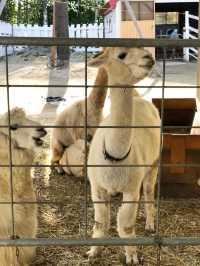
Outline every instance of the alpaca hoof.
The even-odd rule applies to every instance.
[[[57,163],[55,163],[51,165],[51,167],[52,171],[53,171],[58,174],[62,175],[66,173],[65,172],[63,168]]]
[[[88,257],[89,261],[90,260],[96,257],[99,253],[99,248],[97,247],[91,247],[91,249],[86,253]]]
[[[60,164],[57,162],[55,162],[51,164],[51,167],[52,171],[56,172],[58,174],[64,174],[65,173],[62,167],[58,165]]]
[[[123,266],[129,266],[140,265],[140,263],[138,259],[137,254],[134,254],[130,255],[125,255],[127,256],[123,255],[123,256],[120,260]]]
[[[143,266],[144,264],[144,257],[143,256],[139,251],[138,254],[139,265]]]
[[[149,223],[145,225],[145,230],[147,234],[154,234],[155,232],[155,230],[154,223]]]
[[[150,230],[146,230],[145,228],[145,236],[150,236],[154,235],[156,231],[152,229]]]
[[[60,175],[64,175],[65,173],[64,169],[60,166],[56,166],[55,168],[56,172]]]
[[[126,257],[126,265],[129,266],[139,265],[139,261],[137,257],[137,255],[133,255],[133,256]]]

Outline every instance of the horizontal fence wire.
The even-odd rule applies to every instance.
[[[104,39],[96,38],[62,38],[34,37],[0,37],[0,45],[16,45],[39,46],[71,46],[94,47],[150,47],[162,47],[160,48],[167,47],[200,47],[200,43],[198,39],[170,39],[158,38],[160,39],[142,38],[138,39],[134,38],[102,38]]]
[[[90,239],[92,238],[82,239],[52,239],[54,238],[48,239],[39,238],[37,239],[13,239],[15,240],[0,239],[0,247],[11,246],[27,247],[36,246],[40,247],[51,246],[57,247],[60,246],[200,246],[200,238],[196,237],[182,237],[164,238],[142,237],[138,237],[136,238],[132,238],[130,239],[124,238],[94,239],[96,238]]]
[[[85,88],[85,86],[83,85],[56,85],[58,84],[52,85],[36,85],[38,84],[33,85],[27,84],[28,85],[23,84],[21,85],[9,84],[9,87],[26,87],[30,88],[34,87],[38,88],[59,87],[68,87],[81,89],[79,88]],[[190,89],[200,88],[200,86],[192,85],[177,85],[171,86],[173,85],[166,85],[165,88],[192,88]],[[127,86],[127,88],[155,88],[162,89],[162,86],[156,85],[152,85],[148,86],[148,85],[140,85],[136,86]],[[121,88],[121,86],[112,86],[108,85],[106,86],[89,85],[86,87],[92,87],[99,88],[97,87],[105,88],[109,87],[110,88]],[[8,86],[6,84],[4,85],[0,84],[0,87],[4,87]],[[135,97],[136,99],[136,96]]]
[[[87,168],[92,167],[159,167],[161,172],[163,167],[178,167],[195,168],[200,167],[200,163],[183,163],[179,164],[169,163],[163,163],[160,155],[160,160],[154,164],[132,165],[109,164],[105,165],[88,165],[86,158],[83,165],[61,165],[61,167],[85,167],[85,201],[81,204],[85,204],[85,237],[77,239],[58,239],[54,238],[44,239],[40,238],[34,239],[0,239],[0,247],[24,246],[28,247],[35,246],[45,247],[46,246],[121,246],[157,246],[159,251],[162,246],[195,246],[200,245],[200,237],[164,237],[160,236],[159,228],[160,220],[160,193],[161,177],[159,177],[158,192],[157,200],[153,201],[120,201],[119,204],[150,204],[155,203],[158,212],[157,219],[156,233],[155,237],[139,237],[128,239],[120,238],[98,239],[92,239],[88,237],[88,212],[87,207],[93,203],[98,204],[107,203],[116,204],[115,200],[91,202],[88,198]],[[4,37],[0,37],[0,45],[10,46],[11,45],[44,46],[80,46],[85,47],[85,85],[55,85],[9,84],[8,71],[6,67],[6,84],[1,84],[0,87],[12,88],[17,87],[70,87],[85,88],[85,109],[87,114],[87,88],[100,86],[89,85],[87,82],[87,48],[92,46],[97,47],[159,47],[163,48],[172,47],[200,47],[200,40],[188,40],[150,39],[108,39],[90,38],[86,39],[80,38],[56,38]],[[86,114],[84,126],[66,126],[44,125],[45,128],[81,128],[85,129],[85,136],[88,128],[161,128],[161,136],[163,136],[164,129],[183,129],[200,128],[200,126],[164,126],[162,122],[159,126],[144,125],[146,126],[91,126],[87,124],[87,116]],[[166,86],[164,80],[166,71],[165,66],[166,62],[164,62],[163,69],[164,72],[161,86],[134,86],[134,88],[158,88],[162,89],[162,99],[161,114],[163,122],[164,108],[164,88],[200,88],[200,86]],[[17,201],[13,200],[13,191],[11,191],[11,201],[0,202],[0,204],[10,204],[13,210],[13,205],[24,204],[49,204],[68,205],[63,201],[54,201],[42,200],[34,202],[24,201]],[[44,164],[17,165],[10,160],[10,164],[0,164],[0,167],[6,167],[10,168],[11,174],[11,188],[13,187],[12,180],[12,172],[14,167],[52,167],[52,165]],[[9,123],[8,125],[0,125],[0,128],[8,128],[10,132],[19,128],[39,128],[42,126],[20,125],[13,125]],[[159,258],[160,254],[158,251],[157,265],[160,265]],[[14,216],[12,212],[13,220],[12,225],[14,230]],[[87,143],[85,139],[85,149],[87,152]],[[160,154],[162,151],[162,146]]]
[[[110,164],[99,164],[93,165],[87,164],[87,167],[90,168],[97,168],[104,167],[111,168],[109,167],[122,168],[139,168],[139,167],[143,168],[148,167],[146,168],[157,167],[160,165],[158,164],[123,164],[116,164],[118,165]],[[168,168],[169,167],[179,167],[194,168],[198,168],[200,167],[200,163],[162,163],[162,167]],[[12,167],[13,168],[32,167],[39,168],[37,167],[45,168],[49,167],[50,169],[51,167],[53,168],[57,166],[53,166],[50,164],[14,164],[13,162]],[[69,164],[65,165],[66,164],[59,164],[59,166],[64,167],[82,167],[85,165],[83,164],[77,164],[79,165],[73,164],[74,165]],[[3,167],[10,167],[9,164],[0,164],[0,168]]]
[[[153,126],[149,125],[139,126],[120,126],[118,125],[114,126],[89,126],[88,124],[87,128],[106,128],[110,129],[115,128],[120,128],[124,129],[129,128],[134,128],[139,129],[143,128],[156,129],[160,128],[160,126]],[[21,125],[11,124],[10,126],[8,125],[0,125],[0,128],[7,128],[13,130],[15,130],[19,128],[41,128],[41,126],[29,125]],[[45,129],[46,128],[64,128],[62,129],[69,128],[73,128],[84,129],[84,126],[70,126],[49,125],[43,125]],[[200,128],[200,126],[163,126],[163,129],[185,129]],[[167,135],[169,133],[162,133]],[[194,134],[193,136],[195,136]]]
[[[48,204],[65,205],[69,205],[69,203],[66,204],[63,200],[62,202],[56,201],[48,201],[50,200],[44,201],[25,201],[21,200],[23,201],[13,201],[13,204],[17,205],[18,204]],[[119,204],[141,204],[145,203],[150,204],[155,203],[155,201],[149,201],[141,200],[139,201],[120,201]],[[108,204],[116,203],[116,200],[102,201],[90,201],[88,200],[87,204],[88,206],[92,204],[92,203],[97,204]],[[12,202],[10,201],[0,201],[0,204],[9,204]],[[81,202],[80,205],[82,204]],[[85,204],[84,202],[83,204]]]
[[[145,126],[116,126],[89,126],[88,124],[87,128],[105,128],[109,129],[116,128],[122,129],[131,128],[141,129],[142,128],[157,129],[161,127],[159,126],[153,126],[149,125]],[[0,125],[0,128],[5,128],[9,129],[10,128],[11,130],[15,130],[19,128],[41,128],[41,126],[27,125],[21,125],[11,124],[10,126],[8,125]],[[73,128],[84,129],[84,126],[68,126],[50,125],[43,125],[45,129],[46,128],[64,128],[62,129]],[[185,129],[200,128],[200,126],[163,126],[163,129]],[[163,133],[167,135],[169,133]],[[194,134],[193,136],[195,136]]]

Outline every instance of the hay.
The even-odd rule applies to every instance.
[[[52,202],[62,202],[62,204],[56,205],[57,204],[39,205],[39,221],[38,238],[78,238],[83,237],[85,233],[84,208],[84,202],[85,198],[84,191],[85,186],[84,179],[72,177],[67,175],[61,176],[51,172],[47,169],[41,168],[34,169],[34,181],[38,194],[38,200],[48,200]],[[161,199],[161,220],[160,229],[161,235],[167,237],[188,236],[200,236],[200,220],[199,199],[194,199],[187,200],[183,199],[176,200],[172,199],[166,200]],[[85,255],[88,248],[82,247],[68,247],[64,248],[58,247],[38,247],[37,254],[31,266],[60,266],[64,265],[75,266],[95,265],[101,266],[122,265],[121,259],[123,256],[123,247],[110,247],[104,249],[101,256],[90,263]],[[196,266],[200,265],[200,247],[188,247],[163,247],[161,251],[161,266]],[[157,265],[157,251],[156,247],[139,247],[139,252],[143,258],[142,265],[147,266],[152,266]],[[116,227],[116,217],[117,207],[120,205],[121,195],[113,197],[112,212],[112,217],[111,236],[117,236]],[[138,236],[145,236],[144,227],[145,223],[143,206],[141,206],[138,214],[136,230]],[[88,210],[88,234],[90,237],[93,223],[93,206],[89,203]],[[38,156],[38,161],[44,162],[44,152]],[[46,152],[50,145],[46,144]]]

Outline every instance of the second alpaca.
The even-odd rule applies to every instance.
[[[98,126],[102,119],[103,109],[106,96],[107,92],[107,86],[106,88],[108,82],[107,73],[103,67],[98,70],[97,76],[95,81],[95,85],[87,99],[87,121],[89,126]],[[51,164],[54,165],[58,165],[66,149],[66,154],[67,152],[66,148],[73,144],[80,139],[85,139],[85,128],[54,128],[52,133],[51,144],[52,153]],[[62,112],[58,116],[55,123],[55,126],[84,126],[85,120],[85,100],[81,100],[76,102],[72,105],[68,107]],[[88,128],[87,133],[87,138],[90,142],[97,128]],[[100,87],[94,87],[98,85]]]

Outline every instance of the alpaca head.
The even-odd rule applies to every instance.
[[[89,66],[94,66],[98,67],[100,66],[104,66],[108,73],[109,79],[109,83],[121,84],[124,85],[128,84],[133,84],[141,80],[149,74],[152,69],[154,62],[152,55],[146,50],[142,48],[129,48],[118,47],[114,48],[108,48],[103,51],[100,55],[94,58],[89,62]]]
[[[11,137],[12,139],[15,143],[17,147],[25,149],[32,149],[43,144],[43,140],[41,138],[45,136],[47,133],[38,122],[31,120],[27,117],[25,112],[23,109],[16,107],[17,108],[13,108],[10,112],[10,121],[12,125]],[[8,113],[6,113],[2,118],[1,123],[5,125],[6,124],[8,124]],[[17,125],[24,126],[31,126],[29,127],[21,128]],[[6,129],[4,133],[8,135],[8,130]],[[37,126],[37,128],[31,128],[32,125],[33,127]]]

